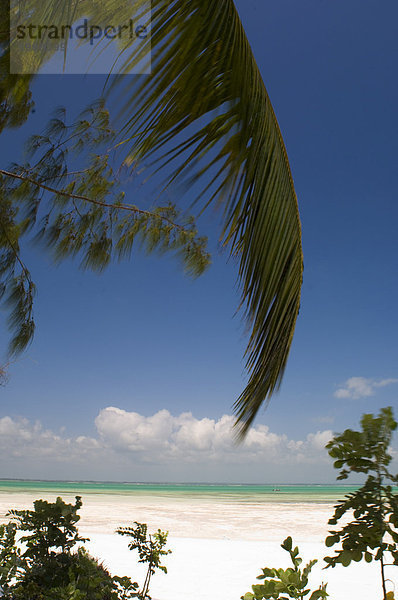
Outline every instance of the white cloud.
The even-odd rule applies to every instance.
[[[32,423],[25,418],[15,419],[6,416],[0,419],[0,451],[3,461],[7,457],[11,459],[41,459],[52,458],[60,462],[83,461],[97,451],[100,447],[98,440],[84,436],[73,438],[63,437],[49,430],[44,429],[38,421]]]
[[[387,379],[377,380],[361,377],[350,377],[344,384],[344,385],[335,391],[334,396],[341,399],[349,398],[352,399],[358,399],[375,395],[376,388],[384,387],[398,382],[398,379],[391,378]]]
[[[289,440],[287,436],[273,433],[265,425],[257,425],[250,430],[243,443],[238,445],[234,441],[234,416],[226,415],[217,420],[207,418],[197,419],[190,413],[184,413],[178,416],[172,416],[167,410],[163,410],[150,417],[146,417],[137,413],[125,411],[115,407],[109,407],[100,411],[95,421],[101,443],[105,446],[121,452],[134,454],[137,460],[170,464],[170,462],[185,463],[210,461],[219,463],[261,461],[283,464],[297,460],[296,451],[300,449],[300,460],[307,462],[319,459],[320,443],[326,444],[332,436],[332,431],[311,433],[304,440],[298,441]]]
[[[308,466],[312,474],[312,465],[326,465],[329,461],[324,446],[332,436],[332,431],[320,431],[308,434],[303,440],[290,440],[286,435],[273,433],[264,425],[257,425],[251,429],[243,443],[238,446],[234,441],[234,416],[225,415],[218,419],[196,418],[189,412],[174,416],[167,410],[162,410],[151,416],[145,416],[115,407],[108,407],[100,411],[95,421],[98,435],[94,437],[81,436],[68,437],[62,429],[60,434],[46,429],[38,422],[33,423],[26,419],[14,419],[8,416],[0,418],[0,452],[3,476],[15,477],[112,479],[127,480],[216,480],[220,481],[257,479],[261,481],[266,476],[284,480],[284,469],[298,470],[294,465]]]

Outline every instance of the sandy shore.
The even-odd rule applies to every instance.
[[[154,576],[151,586],[151,595],[157,600],[239,600],[240,596],[250,590],[260,572],[262,566],[287,567],[289,562],[286,558],[286,554],[277,543],[228,540],[176,538],[171,537],[169,546],[174,551],[164,561],[168,569],[168,575],[160,573]],[[316,565],[312,579],[313,589],[322,581],[327,581],[330,598],[334,600],[381,600],[378,566],[374,564],[368,565],[357,563],[347,568],[339,567],[325,571]],[[92,554],[104,560],[105,565],[116,574],[127,574],[140,583],[144,580],[144,570],[141,565],[136,565],[132,554],[126,548],[126,542],[122,539],[104,534],[94,536],[88,546]],[[323,544],[307,543],[300,543],[301,554],[305,560],[316,557],[322,558],[325,554]]]
[[[160,528],[169,531],[171,536],[181,538],[227,539],[231,540],[281,542],[287,535],[293,535],[296,542],[321,542],[327,534],[328,529],[327,522],[333,510],[333,503],[309,503],[255,502],[243,500],[216,499],[186,497],[180,498],[161,496],[135,496],[119,494],[87,494],[83,499],[83,506],[80,513],[79,529],[89,536],[99,533],[113,533],[118,526],[128,525],[135,521],[144,522],[152,529]],[[31,506],[37,495],[23,492],[16,494],[0,493],[0,519],[4,519],[8,508],[24,509]],[[74,502],[74,494],[62,493],[64,501]],[[41,494],[43,498],[53,502],[56,498],[55,494]]]
[[[318,557],[320,563],[314,568],[311,587],[315,587],[322,581],[327,581],[330,598],[334,600],[381,600],[378,564],[354,563],[348,568],[339,567],[322,571],[322,558],[329,553],[323,543],[328,530],[327,521],[332,511],[332,505],[309,503],[258,503],[188,498],[133,497],[122,495],[89,494],[85,497],[79,527],[81,534],[91,538],[87,545],[91,554],[99,558],[114,574],[130,576],[140,584],[145,578],[145,567],[137,563],[137,554],[128,550],[126,539],[112,533],[118,525],[131,525],[133,521],[146,522],[151,530],[159,528],[169,531],[169,546],[173,553],[164,559],[169,574],[157,573],[152,580],[151,595],[157,600],[239,600],[240,596],[249,591],[262,567],[285,567],[289,565],[288,554],[279,547],[286,535],[291,535],[300,548],[301,554],[305,561]],[[29,493],[11,495],[0,494],[0,520],[5,520],[5,513],[10,508],[29,508],[34,498]],[[389,576],[398,588],[396,568],[390,568]],[[74,495],[62,494],[64,499],[71,501]],[[52,501],[56,498],[48,495],[47,499]]]

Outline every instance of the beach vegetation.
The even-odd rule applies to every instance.
[[[3,593],[7,591],[15,578],[17,577],[21,564],[21,551],[16,545],[16,527],[15,523],[10,522],[7,524],[0,524],[0,590],[3,590]]]
[[[149,580],[156,567],[167,573],[166,568],[160,564],[160,557],[171,552],[163,550],[168,534],[159,531],[146,539],[146,524],[141,524],[133,543],[138,550],[143,562],[149,562],[148,572],[141,593],[138,584],[126,576],[112,576],[103,564],[88,554],[83,544],[89,540],[78,535],[77,523],[80,518],[78,511],[82,505],[81,497],[76,496],[74,504],[68,504],[59,497],[52,503],[45,500],[36,500],[33,505],[33,510],[10,510],[8,514],[11,518],[9,523],[0,525],[0,597],[7,600],[129,600],[133,598],[148,599]]]
[[[147,525],[143,523],[135,522],[135,527],[121,527],[116,530],[116,533],[131,538],[128,548],[131,550],[138,550],[139,562],[148,564],[146,576],[142,587],[139,593],[138,597],[143,600],[150,598],[149,593],[149,588],[150,580],[156,569],[158,569],[167,574],[167,568],[161,564],[161,557],[167,555],[173,552],[169,549],[165,549],[167,542],[168,532],[164,532],[159,529],[154,534],[148,534]]]
[[[11,517],[18,531],[27,533],[20,538],[20,542],[24,543],[26,547],[23,555],[26,560],[33,562],[42,562],[49,559],[59,550],[62,554],[66,554],[78,542],[83,542],[87,540],[79,536],[76,524],[80,519],[78,512],[82,505],[81,497],[76,495],[75,504],[67,504],[59,497],[52,503],[42,499],[34,501],[33,510],[10,510],[6,515]]]
[[[393,592],[387,592],[387,579],[385,569],[388,564],[398,566],[398,496],[394,488],[398,483],[398,475],[390,474],[388,467],[392,459],[389,448],[393,433],[397,426],[392,407],[382,408],[378,415],[364,414],[361,420],[361,431],[348,429],[334,437],[326,446],[330,455],[334,460],[334,467],[340,470],[337,480],[345,480],[352,474],[362,474],[367,476],[365,483],[356,491],[348,494],[336,504],[333,517],[329,520],[329,524],[336,526],[341,518],[347,515],[353,518],[339,530],[331,530],[325,541],[327,547],[340,546],[332,557],[324,557],[328,568],[340,564],[346,567],[353,561],[359,562],[363,559],[367,562],[378,561],[380,565],[381,583],[384,600],[393,598]]]
[[[33,338],[35,327],[34,313],[35,286],[23,253],[27,240],[43,244],[55,259],[78,257],[83,268],[101,270],[142,243],[147,250],[171,250],[182,257],[187,270],[201,273],[210,262],[204,237],[197,234],[196,224],[186,210],[194,205],[197,217],[215,206],[221,208],[220,242],[236,262],[241,296],[240,303],[249,334],[245,356],[249,382],[234,404],[238,434],[244,436],[264,402],[278,389],[285,371],[299,309],[303,269],[300,220],[294,184],[280,128],[233,0],[218,2],[211,0],[137,0],[134,5],[142,23],[151,23],[151,35],[137,46],[134,37],[123,46],[123,57],[112,78],[104,78],[106,96],[119,114],[114,136],[101,98],[99,111],[79,117],[76,123],[68,123],[59,114],[50,122],[50,127],[30,140],[30,157],[20,164],[3,165],[0,172],[0,289],[9,310],[10,354],[15,355],[24,350]],[[34,107],[31,86],[41,61],[50,60],[52,50],[38,51],[32,39],[20,59],[30,75],[10,74],[10,3],[1,2],[0,79],[1,130],[24,125]],[[73,24],[63,22],[65,15],[73,15],[75,23],[84,18],[88,27],[104,23],[124,23],[131,19],[131,4],[107,0],[101,2],[29,0],[18,5],[20,10],[25,9],[31,23]],[[131,177],[145,167],[145,174],[159,178],[157,197],[174,192],[180,205],[161,202],[147,209],[132,202]],[[147,59],[151,56],[151,75],[144,77],[122,77]],[[125,189],[119,189],[119,175],[126,169],[130,176]],[[112,162],[117,147],[117,163]]]
[[[289,535],[280,546],[289,553],[293,566],[286,569],[278,568],[262,568],[262,574],[256,578],[263,582],[252,586],[252,592],[247,592],[240,600],[266,600],[270,599],[281,600],[295,599],[302,600],[316,600],[327,598],[326,585],[322,583],[319,588],[313,591],[308,586],[310,573],[317,560],[312,560],[305,566],[301,568],[302,560],[299,555],[299,547],[293,547],[292,539]]]
[[[64,600],[117,600],[130,597],[119,594],[113,578],[106,568],[94,558],[89,555],[84,548],[80,547],[76,552],[56,553],[49,559],[43,562],[31,562],[23,575],[8,592],[10,600]]]

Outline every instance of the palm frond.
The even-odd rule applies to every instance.
[[[239,262],[239,280],[246,321],[251,331],[246,352],[246,366],[249,373],[248,384],[234,404],[239,436],[244,437],[261,406],[278,389],[285,369],[299,309],[303,267],[301,240],[301,228],[296,196],[286,151],[276,117],[234,4],[232,0],[152,0],[151,36],[146,43],[152,47],[152,75],[148,78],[122,78],[115,85],[123,84],[120,99],[124,101],[121,111],[125,124],[121,133],[129,141],[128,162],[151,162],[161,168],[168,167],[165,185],[178,181],[189,188],[182,200],[192,200],[192,186],[200,191],[195,198],[203,208],[215,203],[221,205],[224,213],[223,242]],[[126,72],[142,58],[143,47],[130,53],[123,67]]]
[[[250,333],[245,357],[249,377],[248,384],[235,403],[238,434],[244,436],[261,406],[278,389],[285,369],[299,309],[303,267],[300,220],[292,177],[280,129],[233,0],[152,0],[152,12],[148,0],[136,0],[133,7],[117,0],[83,3],[76,0],[55,3],[43,0],[38,11],[48,19],[62,5],[66,15],[87,16],[94,22],[110,22],[118,16],[121,22],[131,11],[151,23],[151,35],[141,43],[120,48],[119,74],[129,73],[139,64],[147,64],[151,54],[152,76],[118,77],[109,90],[118,92],[123,125],[120,135],[121,149],[126,149],[125,164],[148,164],[153,172],[164,169],[165,186],[178,183],[185,192],[180,201],[192,203],[193,198],[201,210],[213,205],[222,206],[224,218],[221,239],[238,262],[241,303]]]

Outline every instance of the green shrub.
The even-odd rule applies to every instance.
[[[252,591],[241,597],[241,600],[256,600],[275,599],[286,600],[289,598],[303,600],[311,591],[308,587],[309,575],[317,560],[311,560],[302,570],[300,567],[302,560],[299,556],[299,551],[298,547],[293,548],[292,543],[292,539],[289,535],[284,541],[281,547],[289,553],[291,560],[293,564],[293,568],[282,569],[272,568],[264,568],[262,574],[256,578],[263,581],[263,584],[252,585]],[[328,597],[326,590],[326,584],[322,584],[318,589],[312,592],[308,600],[317,600]]]
[[[15,523],[9,523],[4,525],[0,525],[0,588],[5,594],[12,583],[13,579],[18,575],[19,571],[22,566],[22,562],[20,550],[15,546],[15,537],[17,528]]]
[[[43,500],[35,500],[33,510],[10,510],[8,514],[16,524],[19,531],[29,532],[19,540],[25,543],[27,548],[23,555],[27,560],[38,563],[45,561],[54,554],[55,550],[60,550],[62,554],[66,554],[74,547],[77,542],[84,542],[88,540],[79,537],[76,524],[81,519],[77,512],[82,506],[81,496],[76,496],[74,505],[65,503],[59,496],[54,504]]]
[[[82,546],[72,552],[75,544],[87,541],[78,535],[76,524],[80,518],[77,512],[82,506],[81,498],[77,495],[75,504],[67,504],[59,497],[54,504],[43,500],[35,500],[33,510],[11,510],[8,514],[14,519],[10,523],[0,526],[0,586],[5,600],[127,600],[138,597],[138,585],[128,577],[113,577],[102,564],[88,554]],[[15,541],[16,531],[27,532],[20,540],[26,545],[23,553]]]
[[[118,600],[119,596],[113,578],[107,570],[86,552],[82,547],[75,553],[60,553],[53,556],[43,564],[34,564],[27,570],[22,578],[13,588],[13,598],[23,600],[60,600],[64,598],[68,600]]]
[[[134,522],[135,527],[121,527],[116,530],[118,534],[132,538],[128,546],[129,550],[137,550],[139,555],[139,562],[148,564],[147,572],[143,586],[138,595],[139,600],[150,599],[149,592],[149,588],[150,580],[156,569],[160,570],[167,574],[167,568],[161,564],[161,557],[171,553],[171,550],[165,550],[164,548],[167,542],[168,532],[164,532],[160,530],[152,534],[147,534],[147,525],[143,523]]]
[[[329,525],[337,525],[338,520],[347,513],[352,513],[354,518],[339,530],[331,530],[325,541],[327,547],[342,544],[333,557],[324,557],[328,568],[341,564],[346,567],[353,561],[358,562],[364,558],[366,562],[379,561],[380,565],[381,579],[384,600],[390,600],[392,592],[387,592],[385,571],[386,557],[394,565],[398,565],[398,497],[393,488],[398,482],[398,475],[392,475],[387,468],[392,459],[388,451],[393,432],[397,427],[391,407],[382,409],[376,418],[371,414],[364,414],[361,420],[361,431],[347,430],[336,436],[326,446],[330,455],[334,460],[334,467],[341,470],[337,480],[346,480],[351,473],[361,473],[368,476],[364,485],[355,492],[348,494],[335,507],[335,513],[329,521]]]

